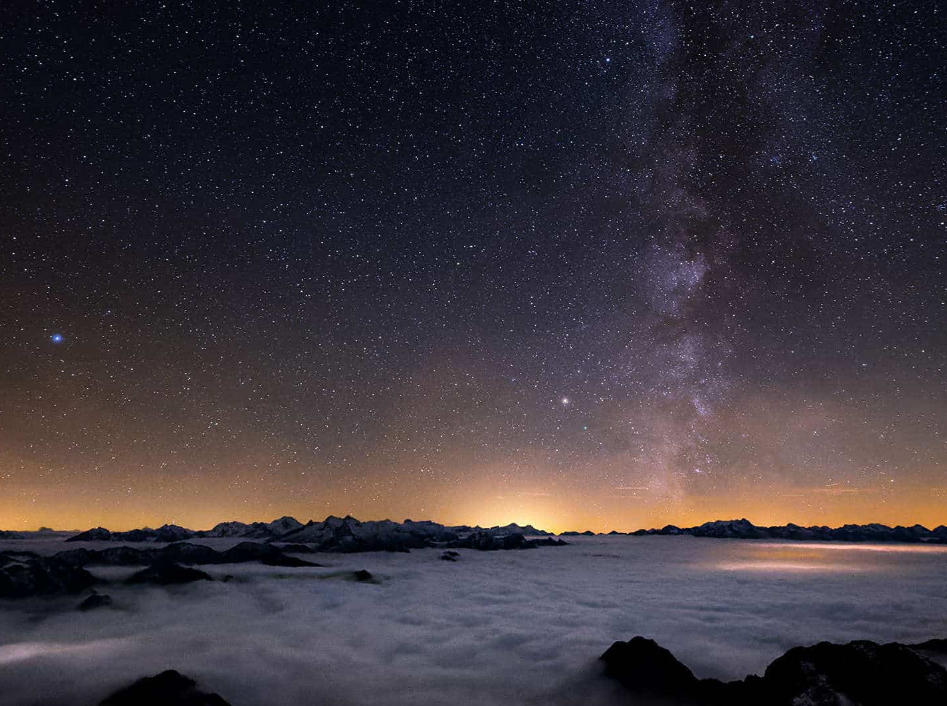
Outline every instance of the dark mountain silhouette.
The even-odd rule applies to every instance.
[[[168,670],[155,676],[142,678],[131,685],[111,695],[101,702],[100,706],[172,706],[230,706],[220,695],[201,691],[194,680],[174,670]]]
[[[910,703],[914,706],[938,706],[947,703],[947,670],[921,653],[944,650],[947,640],[935,640],[915,645],[858,641],[842,645],[824,642],[811,646],[793,648],[769,664],[762,677],[751,675],[742,680],[725,683],[714,679],[699,679],[667,650],[650,639],[635,637],[627,642],[615,642],[602,656],[606,675],[619,681],[636,697],[685,706],[798,706],[887,706]]]
[[[141,566],[164,562],[173,562],[185,565],[208,565],[252,562],[257,561],[266,565],[290,567],[311,567],[320,565],[286,555],[281,549],[273,545],[250,541],[239,544],[225,551],[218,551],[207,546],[183,542],[172,544],[159,548],[114,547],[100,550],[80,549],[67,550],[56,554],[53,558],[75,566],[107,565],[116,566]]]
[[[81,567],[54,557],[39,557],[28,552],[0,552],[0,598],[18,598],[65,593],[76,593],[96,584],[96,579],[90,573]]]
[[[718,520],[687,528],[668,525],[659,529],[643,529],[630,533],[635,536],[652,535],[688,535],[698,537],[746,539],[775,539],[809,541],[862,542],[893,542],[938,544],[947,543],[947,527],[941,525],[932,530],[918,524],[909,527],[901,526],[892,527],[876,523],[863,525],[847,524],[837,528],[822,526],[805,527],[791,523],[779,526],[757,526],[745,519]]]
[[[195,531],[172,525],[166,525],[156,530],[147,528],[121,532],[112,532],[105,528],[97,527],[68,538],[67,542],[82,542],[105,541],[130,543],[147,542],[177,542],[195,538],[241,538],[296,545],[296,551],[332,551],[347,552],[383,550],[402,551],[456,541],[472,535],[497,537],[541,535],[549,534],[530,525],[522,526],[515,524],[487,528],[465,526],[447,526],[431,521],[414,521],[407,519],[402,523],[386,520],[362,522],[350,516],[342,518],[331,515],[321,522],[311,521],[303,524],[288,515],[267,523],[259,522],[247,523],[232,521],[219,523],[209,530]]]

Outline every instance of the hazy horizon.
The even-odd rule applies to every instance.
[[[816,526],[840,527],[847,524],[865,525],[870,524],[880,524],[893,527],[899,525],[908,527],[918,525],[931,529],[947,524],[947,516],[928,524],[920,521],[888,522],[877,520],[831,522],[803,522],[792,520],[769,522],[758,521],[745,515],[716,516],[693,522],[665,522],[621,528],[613,526],[597,529],[593,526],[566,526],[548,525],[525,519],[515,519],[487,522],[455,521],[443,521],[436,517],[409,517],[384,516],[376,517],[360,516],[352,512],[330,512],[325,515],[318,516],[287,513],[259,517],[240,516],[217,520],[205,525],[196,525],[173,521],[156,521],[124,526],[102,522],[68,527],[42,523],[32,528],[16,528],[0,525],[0,530],[27,532],[37,532],[41,527],[58,532],[76,531],[80,532],[97,527],[119,532],[145,528],[156,528],[166,524],[176,525],[195,531],[208,530],[220,523],[237,522],[248,524],[255,522],[268,522],[285,517],[291,517],[305,525],[308,521],[320,522],[331,516],[340,517],[351,516],[362,522],[369,521],[389,520],[400,523],[408,519],[416,522],[426,520],[449,526],[474,526],[489,527],[516,524],[520,526],[530,525],[538,529],[557,534],[568,531],[589,531],[600,533],[615,531],[628,533],[641,529],[657,529],[669,525],[684,527],[698,526],[706,522],[746,519],[756,526],[782,526],[793,524],[805,527]]]

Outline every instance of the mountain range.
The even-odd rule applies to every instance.
[[[484,544],[489,549],[490,542],[475,539],[553,534],[528,525],[511,524],[486,528],[466,525],[447,526],[431,521],[413,521],[408,519],[400,523],[389,520],[360,521],[350,516],[342,518],[331,515],[322,521],[309,521],[304,524],[292,517],[284,516],[270,522],[222,522],[207,530],[196,531],[168,524],[156,529],[146,528],[115,532],[97,527],[67,538],[67,542],[107,541],[133,543],[138,542],[175,542],[197,538],[235,538],[318,546],[327,551],[363,551],[375,549],[412,548],[462,541]],[[670,536],[683,535],[710,538],[853,542],[887,542],[947,544],[947,526],[943,525],[930,529],[919,524],[894,527],[878,523],[848,524],[834,528],[827,526],[803,526],[791,523],[785,525],[759,526],[744,519],[717,520],[690,527],[667,526],[630,532],[611,531],[608,535],[644,536],[649,535]],[[31,532],[0,532],[0,539],[23,539],[37,535]],[[559,536],[596,536],[594,532],[565,531]]]
[[[667,525],[659,529],[641,529],[627,534],[634,536],[655,535],[688,535],[696,537],[744,539],[771,539],[813,541],[858,542],[895,542],[940,544],[947,543],[947,526],[941,525],[932,530],[918,524],[906,527],[900,525],[893,527],[877,523],[871,523],[862,525],[848,524],[835,528],[824,526],[802,526],[791,523],[777,526],[758,526],[745,519],[718,520],[687,528]],[[566,532],[562,535],[591,535],[591,532]],[[611,536],[626,533],[610,532]]]
[[[195,531],[172,525],[165,525],[157,529],[146,528],[114,533],[104,528],[97,527],[68,538],[66,542],[83,542],[106,541],[130,543],[149,542],[177,542],[198,538],[236,538],[293,545],[293,551],[322,551],[345,552],[372,551],[400,551],[432,546],[451,548],[499,549],[526,548],[543,545],[561,545],[566,543],[550,538],[543,540],[527,540],[526,535],[549,535],[533,526],[510,525],[487,528],[466,526],[447,526],[431,521],[413,521],[408,519],[401,523],[388,520],[362,522],[355,518],[330,516],[319,522],[311,520],[304,525],[292,517],[285,516],[268,523],[222,522],[209,530]]]

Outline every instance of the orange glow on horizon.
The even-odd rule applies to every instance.
[[[151,493],[144,489],[139,497],[113,497],[93,491],[78,495],[35,486],[0,498],[0,529],[29,530],[44,526],[68,530],[102,526],[118,531],[170,523],[194,529],[207,529],[222,521],[267,521],[288,514],[303,522],[350,514],[360,519],[429,519],[449,525],[504,525],[513,522],[555,532],[570,530],[604,532],[615,530],[624,532],[667,525],[694,526],[710,520],[745,518],[760,526],[784,525],[790,522],[805,526],[880,523],[893,526],[921,524],[931,529],[947,522],[943,492],[903,489],[900,494],[881,499],[878,493],[828,495],[818,492],[794,492],[789,496],[774,494],[758,498],[744,493],[731,498],[718,496],[649,497],[629,498],[591,490],[570,496],[561,487],[542,492],[516,486],[499,492],[493,484],[484,482],[414,498],[391,496],[370,499],[336,490],[314,497],[268,495],[264,497],[242,497],[237,491],[222,491],[209,481],[200,481],[187,491]],[[36,499],[24,503],[24,491]]]

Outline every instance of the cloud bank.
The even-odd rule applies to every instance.
[[[273,704],[552,704],[615,703],[615,686],[600,678],[597,658],[613,641],[639,634],[655,638],[702,677],[738,678],[760,669],[791,646],[825,640],[918,641],[947,634],[947,613],[942,588],[947,578],[946,551],[915,551],[909,547],[855,548],[666,537],[578,537],[565,549],[493,553],[463,551],[458,563],[441,562],[435,549],[402,554],[318,555],[330,568],[282,569],[253,565],[204,567],[217,576],[232,574],[237,580],[172,589],[108,587],[116,607],[82,614],[73,609],[79,598],[5,603],[0,611],[0,685],[4,705],[90,704],[137,678],[174,667],[238,706]],[[344,572],[364,567],[381,580],[378,585],[346,582]],[[106,578],[121,578],[129,569],[97,570]]]

